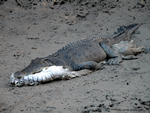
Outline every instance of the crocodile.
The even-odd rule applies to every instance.
[[[142,24],[140,24],[134,23],[136,24],[131,24],[127,26],[122,26],[118,28],[117,32],[116,32],[112,35],[106,38],[98,37],[94,37],[82,39],[73,42],[63,47],[56,52],[52,54],[45,57],[39,58],[37,58],[31,61],[31,62],[27,67],[20,71],[16,71],[16,72],[11,74],[11,78],[10,82],[11,84],[16,86],[31,85],[39,84],[40,83],[52,81],[56,79],[69,79],[80,76],[85,75],[92,72],[93,70],[97,70],[101,68],[102,66],[106,64],[111,65],[119,65],[122,61],[124,59],[133,59],[137,58],[135,55],[140,52],[144,52],[144,47],[137,47],[133,42],[131,39],[131,34]]]

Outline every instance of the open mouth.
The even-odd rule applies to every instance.
[[[67,79],[71,78],[73,73],[69,71],[67,70],[69,69],[63,69],[63,67],[61,66],[49,66],[51,67],[47,67],[43,68],[43,70],[41,72],[32,74],[26,76],[20,77],[19,78],[14,76],[14,74],[11,75],[10,80],[11,78],[10,83],[13,85],[19,87],[26,85],[33,86],[33,85],[37,85],[42,82],[44,83],[45,82],[54,81],[52,80],[59,79]]]
[[[13,73],[11,76],[11,78],[10,83],[15,86],[20,87],[26,85],[30,85],[31,86],[37,84],[39,84],[40,80],[38,76],[38,78],[36,81],[37,76],[35,76],[35,74],[21,77],[15,77]],[[41,74],[43,75],[43,73],[38,73]]]

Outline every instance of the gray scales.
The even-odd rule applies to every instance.
[[[125,26],[121,26],[114,34],[107,38],[96,37],[83,39],[79,40],[76,41],[66,45],[56,52],[46,57],[41,58],[37,58],[31,61],[31,62],[27,67],[20,71],[18,71],[12,74],[11,77],[10,83],[15,86],[32,85],[38,84],[42,82],[48,82],[57,79],[68,79],[73,78],[79,76],[85,75],[93,71],[93,70],[97,70],[101,68],[104,64],[115,65],[121,63],[123,59],[134,59],[138,58],[135,55],[140,52],[143,52],[145,48],[143,47],[138,47],[134,44],[132,39],[131,41],[131,34],[142,24],[130,24],[132,25]]]

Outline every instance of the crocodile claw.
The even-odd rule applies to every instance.
[[[122,59],[118,57],[117,58],[113,58],[108,60],[107,63],[109,65],[119,65],[122,61]]]

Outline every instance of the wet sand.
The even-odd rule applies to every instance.
[[[9,82],[11,73],[24,68],[30,63],[31,59],[34,59],[38,57],[44,57],[55,52],[59,49],[67,44],[76,40],[91,37],[108,37],[116,31],[119,26],[124,25],[128,25],[132,23],[144,23],[132,36],[132,40],[139,46],[144,46],[149,47],[150,41],[150,3],[140,4],[138,0],[119,0],[113,3],[111,0],[107,0],[100,3],[87,1],[76,4],[78,2],[67,2],[63,4],[59,4],[52,6],[52,2],[47,3],[46,1],[42,2],[36,2],[32,3],[30,8],[28,3],[23,3],[25,7],[21,7],[14,1],[7,1],[0,5],[0,73],[0,112],[5,113],[47,113],[85,113],[100,112],[105,113],[109,112],[114,113],[150,113],[150,53],[146,53],[138,54],[139,59],[131,60],[125,60],[118,66],[105,66],[101,69],[85,76],[80,77],[64,81],[64,80],[52,82],[35,86],[17,87],[11,87]]]

